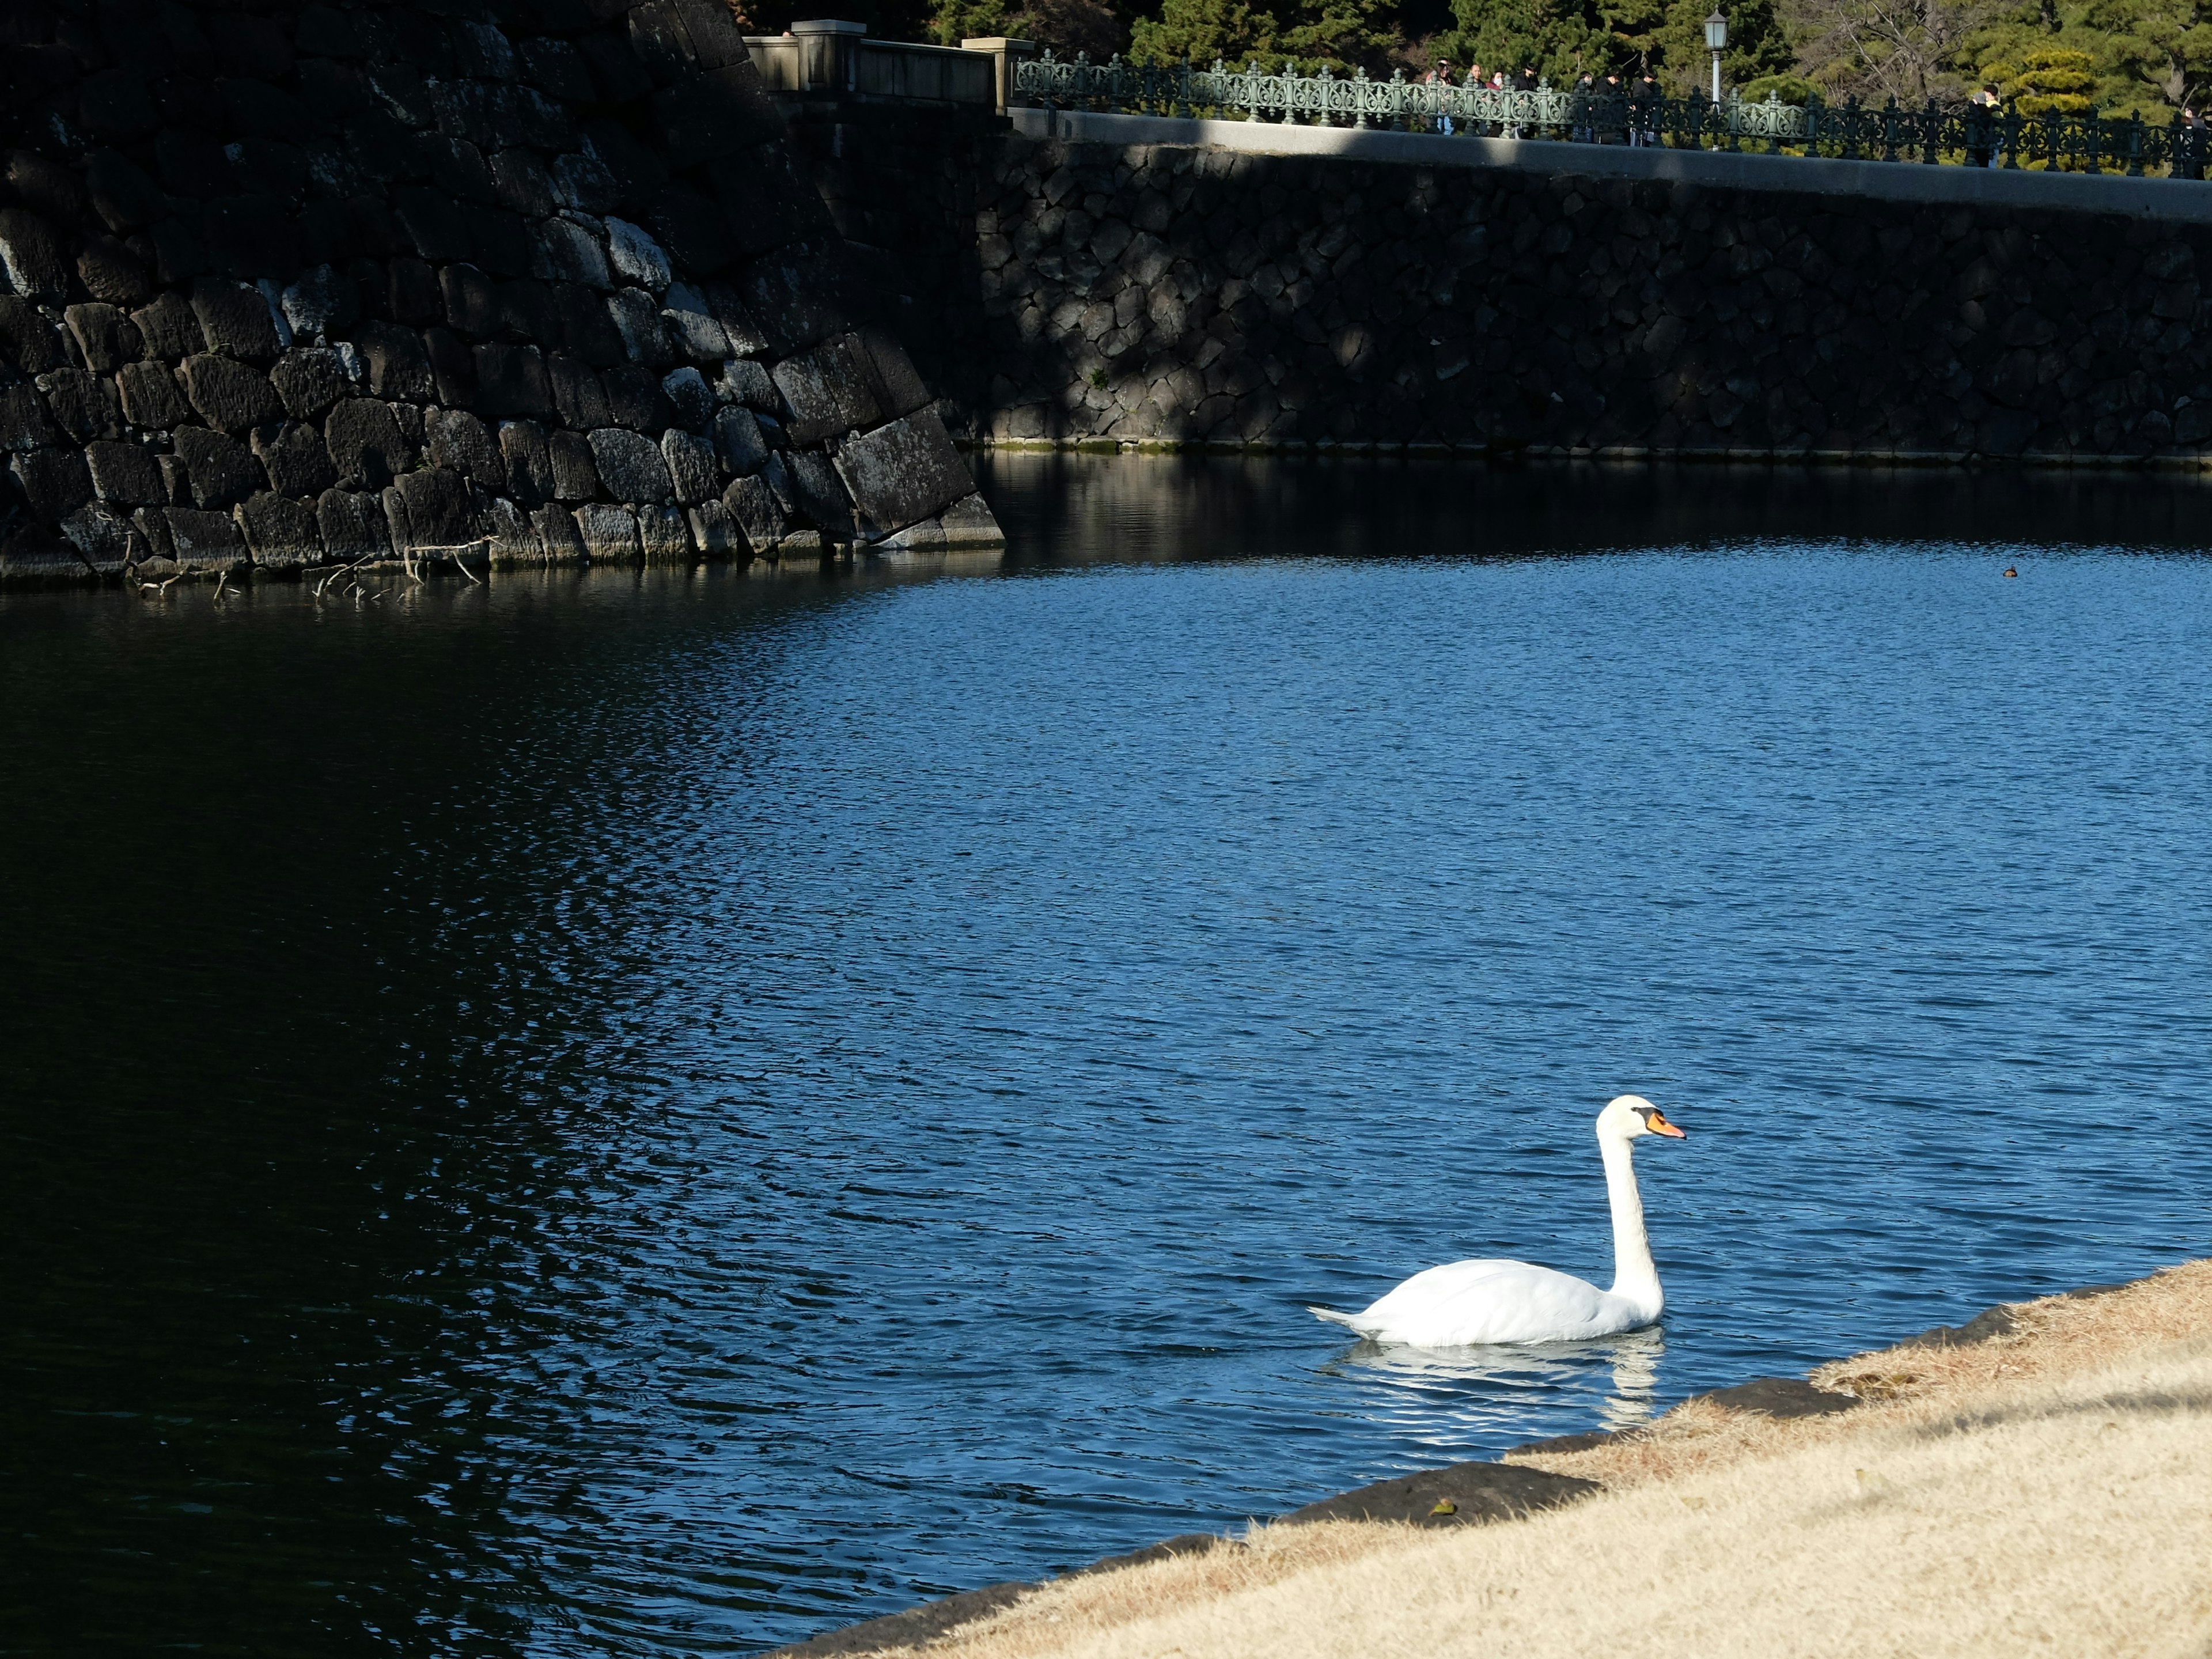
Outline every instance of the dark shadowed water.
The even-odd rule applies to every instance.
[[[0,599],[0,1650],[10,1653],[696,1655],[749,1651],[918,1600],[1273,1511],[1385,1474],[1649,1413],[1698,1389],[1784,1370],[2039,1291],[2134,1274],[2209,1249],[2203,1071],[2212,1010],[2212,490],[2171,482],[1014,459],[988,469],[1015,550],[924,579],[557,576],[318,610],[299,587]],[[1610,1248],[1590,1117],[1623,1088],[1650,1094],[1692,1131],[1640,1157],[1669,1308],[1663,1331],[1575,1350],[1394,1358],[1352,1349],[1302,1304],[1357,1305],[1425,1264],[1507,1253],[1603,1278]]]

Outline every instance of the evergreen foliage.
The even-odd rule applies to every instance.
[[[1006,34],[1100,60],[1118,51],[1164,63],[1231,64],[1388,75],[1395,64],[1425,73],[1443,56],[1462,75],[1472,64],[1512,75],[1526,68],[1562,87],[1583,75],[1652,73],[1674,94],[1706,85],[1710,71],[1702,26],[1715,0],[1451,0],[1448,27],[1435,0],[937,0],[923,34],[949,44],[970,36]],[[2027,100],[2078,99],[2116,114],[2138,109],[2153,119],[2212,98],[2212,0],[1719,0],[1730,25],[1723,82],[1757,99],[1770,91],[1799,102],[1816,87],[1830,100],[1956,99],[1990,82]],[[859,0],[893,33],[902,6],[931,0]]]

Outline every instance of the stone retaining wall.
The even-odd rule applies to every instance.
[[[882,242],[908,295],[945,295],[944,358],[924,362],[970,441],[1364,445],[1583,453],[2199,464],[2212,440],[2212,299],[2199,289],[2200,256],[2212,270],[2212,185],[1646,151],[1289,129],[1311,154],[1267,153],[1277,136],[1247,126],[1249,149],[985,133],[919,155],[847,144],[836,171],[816,171],[844,222]],[[1078,132],[1193,129],[1202,124],[1086,117]]]
[[[817,197],[804,185],[726,8],[712,0],[501,0],[349,8],[143,0],[12,0],[0,13],[0,576],[35,579],[307,568],[474,545],[503,563],[808,556],[839,544],[919,547],[995,542],[1000,536],[911,362],[875,317]]]

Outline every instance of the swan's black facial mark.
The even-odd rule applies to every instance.
[[[1657,1108],[1638,1109],[1648,1132],[1670,1138],[1686,1139],[1686,1132],[1668,1121],[1662,1111]]]

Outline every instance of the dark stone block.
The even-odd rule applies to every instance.
[[[419,131],[431,126],[434,119],[429,79],[441,72],[420,58],[406,54],[372,66],[368,79],[373,96],[404,128]]]
[[[352,218],[346,200],[326,197],[305,203],[298,219],[301,258],[308,265],[339,265],[356,251],[351,231]]]
[[[94,491],[100,500],[127,506],[161,506],[168,499],[155,455],[136,443],[100,441],[88,444],[85,453]]]
[[[389,313],[392,320],[416,327],[426,326],[439,320],[443,313],[443,301],[437,276],[429,265],[418,259],[403,255],[392,260],[388,267]]]
[[[383,492],[383,504],[395,547],[401,550],[449,549],[464,546],[474,541],[474,508],[468,486],[459,473],[442,468],[427,467],[403,476]]]
[[[82,452],[76,448],[43,448],[13,455],[10,463],[17,485],[34,517],[46,525],[54,525],[93,498],[93,481]]]
[[[472,226],[477,258],[485,269],[498,276],[516,277],[551,273],[540,263],[535,238],[520,216],[501,209],[487,209],[477,211]]]
[[[311,136],[314,129],[306,109],[296,98],[264,82],[249,78],[226,78],[220,84],[234,130],[244,133],[299,143]]]
[[[477,396],[475,362],[469,349],[454,334],[441,326],[426,330],[425,339],[439,401],[453,406],[473,406]]]
[[[668,181],[667,168],[658,156],[619,122],[603,118],[586,124],[584,134],[592,152],[613,179],[622,203],[642,211]]]
[[[1423,1527],[1460,1526],[1513,1519],[1590,1497],[1604,1490],[1597,1483],[1513,1465],[1471,1462],[1378,1482],[1290,1512],[1278,1524],[1346,1520],[1408,1522]]]
[[[490,168],[477,147],[465,139],[447,137],[425,137],[422,150],[429,161],[431,185],[465,204],[489,205],[496,201],[497,194]]]
[[[782,138],[781,125],[756,73],[749,64],[705,72],[653,94],[651,107],[667,148],[669,166],[678,170],[721,162]]]
[[[440,275],[445,319],[459,334],[479,340],[494,338],[501,330],[501,316],[495,285],[480,269],[468,264],[447,265]]]
[[[287,499],[284,495],[265,492],[252,496],[238,509],[234,516],[257,566],[272,571],[294,570],[322,562],[324,550],[315,509],[304,501]]]
[[[88,217],[90,204],[85,185],[74,169],[28,149],[17,149],[7,155],[4,174],[5,184],[21,204],[57,226],[77,226]]]
[[[713,443],[723,467],[730,473],[741,476],[755,472],[766,463],[769,453],[752,411],[742,407],[724,407],[715,415],[712,425]]]
[[[577,509],[574,516],[591,560],[595,563],[635,564],[642,560],[635,516],[628,507],[589,503]]]
[[[187,408],[173,371],[161,362],[143,362],[125,366],[116,379],[125,419],[133,426],[149,430],[167,430],[186,418]]]
[[[526,278],[501,283],[497,289],[498,338],[509,343],[536,346],[542,350],[556,348],[562,341],[562,322],[553,289],[543,282]]]
[[[590,442],[597,473],[610,495],[629,504],[665,502],[672,499],[672,485],[667,465],[658,446],[639,434],[617,428],[605,428],[591,433]]]
[[[358,61],[368,56],[368,48],[350,12],[325,5],[309,5],[300,13],[295,43],[297,51],[303,55]]]
[[[593,149],[567,152],[555,158],[550,173],[556,195],[566,206],[586,214],[603,216],[617,210],[623,203],[622,187]]]
[[[641,64],[657,83],[665,86],[689,78],[698,66],[687,33],[672,5],[665,0],[642,0],[629,11],[626,21],[630,44]]]
[[[179,283],[204,273],[210,267],[210,260],[201,239],[197,215],[180,212],[156,222],[147,234],[154,249],[156,279],[164,283]]]
[[[234,434],[282,416],[282,405],[268,377],[244,363],[206,354],[186,359],[182,369],[185,391],[193,406],[210,426]]]
[[[215,61],[232,73],[273,82],[283,79],[293,68],[293,52],[283,26],[276,19],[240,11],[210,11],[204,15],[204,26]]]
[[[790,489],[797,511],[831,539],[840,542],[854,541],[857,533],[850,499],[829,457],[821,451],[793,452],[788,459]]]
[[[567,352],[590,367],[605,368],[626,362],[627,356],[622,334],[614,323],[606,303],[589,289],[563,283],[554,288],[555,302],[560,319],[560,344]]]
[[[340,486],[348,490],[380,489],[415,465],[416,447],[403,433],[391,407],[374,398],[353,398],[340,402],[331,410],[325,425],[325,444],[337,472]]]
[[[658,238],[680,264],[697,276],[711,275],[724,269],[738,257],[740,248],[732,235],[720,207],[686,185],[674,182],[657,194],[648,212],[648,222]]]
[[[0,349],[12,364],[28,374],[68,365],[70,358],[61,334],[35,306],[16,295],[0,295]]]
[[[94,503],[79,509],[61,521],[61,532],[94,574],[105,576],[119,576],[132,563],[143,559],[149,551],[143,538],[134,534],[132,525],[121,509]]]
[[[95,151],[88,160],[85,179],[91,204],[110,230],[118,234],[150,225],[168,212],[157,184],[141,167],[117,150],[106,149]]]
[[[500,149],[490,160],[490,171],[498,204],[508,210],[534,221],[550,216],[556,210],[550,179],[538,157],[532,151],[518,148]]]
[[[89,76],[79,87],[78,110],[86,131],[100,139],[126,142],[143,137],[157,125],[157,112],[143,77],[125,69],[112,69]]]
[[[748,253],[762,253],[821,235],[832,228],[817,194],[803,184],[780,149],[757,152],[745,165],[731,165],[714,171],[712,185],[718,199],[722,203],[728,227]]]
[[[556,406],[544,364],[537,347],[493,343],[476,347],[474,354],[477,388],[477,406],[485,414],[493,416],[541,416],[552,415]]]
[[[583,56],[572,43],[561,40],[541,38],[522,41],[518,48],[521,72],[527,83],[552,97],[573,104],[590,103],[595,94],[592,81]]]
[[[975,492],[975,484],[934,410],[926,408],[837,446],[835,463],[866,528],[875,533],[889,532],[938,515],[944,508]]]
[[[334,489],[324,492],[317,502],[317,524],[328,556],[335,562],[349,562],[380,556],[390,551],[390,542],[380,502],[375,495]]]
[[[279,197],[241,196],[217,199],[208,203],[201,232],[210,268],[241,278],[264,272],[289,272],[299,265],[296,221],[289,204]]]
[[[377,398],[421,403],[430,401],[434,392],[431,368],[422,335],[390,324],[365,323],[356,326],[352,341],[369,368],[371,392]]]
[[[156,288],[145,264],[112,236],[100,236],[88,239],[80,248],[76,261],[78,278],[96,300],[112,305],[127,306],[143,302],[153,295]]]
[[[548,563],[574,564],[588,562],[588,552],[573,514],[559,505],[546,505],[531,514],[532,527],[537,532]]]
[[[247,561],[246,550],[231,514],[226,511],[198,510],[173,505],[162,510],[169,534],[171,555],[183,571],[210,573],[240,568]]]
[[[547,363],[548,372],[556,405],[563,424],[576,430],[587,430],[611,423],[607,398],[599,376],[591,368],[566,354],[555,353]]]
[[[659,374],[675,366],[680,359],[672,331],[662,317],[659,303],[642,289],[627,288],[618,291],[606,301],[606,311],[622,341],[627,358]]]
[[[162,130],[155,138],[155,153],[162,185],[171,196],[201,200],[235,193],[240,181],[231,160],[222,146],[204,132],[187,127],[172,127]]]
[[[758,261],[743,276],[739,294],[748,314],[765,335],[769,350],[786,355],[798,353],[845,328],[842,287],[836,271],[811,256],[794,253]]]
[[[471,221],[467,210],[445,192],[422,185],[400,185],[392,191],[392,205],[416,251],[425,261],[440,262],[470,259],[475,257]]]
[[[191,302],[210,353],[219,353],[242,362],[264,365],[273,362],[283,347],[268,302],[258,288],[242,283],[206,278],[193,283]]]
[[[0,386],[0,450],[26,452],[49,445],[60,445],[64,436],[54,422],[34,384],[20,381]]]
[[[544,431],[536,422],[526,420],[502,421],[499,428],[499,444],[504,459],[510,492],[519,504],[526,509],[533,509],[556,497],[557,491],[549,447]]]
[[[35,215],[19,208],[0,208],[0,261],[3,261],[9,280],[19,294],[27,298],[59,301],[67,292],[72,274],[63,237],[54,226]]]
[[[507,494],[510,484],[504,453],[482,421],[473,415],[460,410],[433,409],[424,412],[428,457],[433,465],[447,468],[461,473],[480,487],[495,494]]]
[[[698,66],[707,70],[717,70],[737,65],[750,65],[750,59],[743,33],[730,9],[710,0],[673,0],[673,8],[680,18]]]
[[[599,101],[617,106],[630,103],[652,93],[654,82],[623,33],[604,28],[584,37],[575,44],[586,63]]]
[[[750,558],[750,545],[730,510],[719,498],[693,507],[688,514],[693,538],[701,556],[708,560],[726,560]]]
[[[675,428],[664,432],[660,444],[662,457],[673,487],[676,502],[690,507],[715,499],[719,485],[714,450],[707,439]]]
[[[185,465],[191,504],[202,509],[228,507],[242,501],[255,491],[265,488],[267,480],[258,462],[246,446],[228,436],[201,427],[179,427],[172,436],[176,453]]]
[[[884,329],[871,326],[857,331],[871,392],[880,413],[886,417],[902,416],[921,409],[933,400],[902,345]]]
[[[314,426],[297,421],[283,421],[255,428],[249,442],[275,491],[287,496],[310,497],[336,485],[338,477],[321,434]]]
[[[581,142],[581,135],[568,108],[529,87],[514,88],[511,99],[514,123],[507,134],[534,148],[556,152],[572,149]]]
[[[159,296],[149,305],[131,313],[131,322],[139,331],[148,355],[173,362],[210,348],[192,307],[180,295],[170,292]]]
[[[143,337],[125,314],[111,303],[72,305],[64,311],[64,320],[78,345],[86,367],[95,374],[110,374],[125,364],[138,362],[143,350]]]
[[[519,72],[517,55],[507,36],[494,23],[464,18],[455,20],[450,33],[459,71],[463,76],[504,82],[515,79]]]
[[[755,551],[767,551],[781,539],[787,519],[783,507],[770,486],[759,476],[736,478],[723,492],[722,500]]]
[[[846,335],[778,364],[769,372],[791,414],[787,427],[793,444],[802,446],[872,425],[880,416],[869,386],[874,373],[858,337]]]
[[[545,271],[556,282],[584,285],[604,291],[613,285],[604,248],[585,228],[566,219],[552,218],[539,222],[534,232],[538,254],[535,268]]]
[[[663,391],[682,425],[691,432],[706,432],[717,408],[717,399],[696,368],[686,366],[672,372],[662,380]]]
[[[659,378],[648,369],[635,364],[623,364],[607,369],[600,378],[611,424],[642,433],[657,434],[677,422],[676,412],[662,386]]]
[[[81,444],[93,438],[120,438],[122,424],[119,400],[112,382],[73,367],[49,370],[37,378],[37,385],[56,423]]]
[[[316,422],[335,403],[352,394],[353,387],[337,351],[325,348],[297,348],[283,355],[270,371],[270,380],[287,412],[298,420]]]
[[[562,502],[578,502],[590,500],[599,493],[599,482],[591,446],[586,437],[576,432],[561,431],[551,434],[548,441],[548,455],[553,482],[552,495]]]

